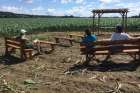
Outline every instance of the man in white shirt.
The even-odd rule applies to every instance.
[[[112,33],[111,38],[112,41],[117,40],[123,40],[134,39],[134,37],[132,37],[128,34],[124,32],[123,31],[123,27],[121,25],[117,25],[116,27],[116,31]],[[121,45],[117,47],[113,46],[109,47],[111,48],[110,51],[110,52],[114,52],[120,49],[121,51]],[[104,59],[107,60],[110,58],[110,55],[109,55]]]
[[[133,37],[132,37],[126,33],[123,32],[123,27],[121,25],[117,25],[116,28],[116,32],[113,32],[112,37],[111,35],[111,40],[124,40],[133,39]]]

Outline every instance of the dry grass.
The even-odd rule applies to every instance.
[[[80,56],[79,46],[80,45],[75,43],[74,46],[70,47],[63,47],[57,46],[55,51],[53,53],[49,54],[43,54],[36,57],[31,60],[24,62],[10,64],[6,64],[2,57],[0,58],[1,62],[0,67],[0,93],[139,93],[140,89],[140,69],[139,64],[134,64],[137,62],[133,62],[133,61],[129,56],[125,55],[114,55],[110,61],[105,64],[105,67],[98,67],[100,66],[98,65],[102,63],[95,62],[91,62],[91,66],[87,67],[80,65],[84,60],[83,56],[81,54]],[[68,33],[46,33],[47,37],[48,35],[50,40],[54,41],[52,37],[55,36],[64,36]],[[0,52],[0,56],[4,54],[4,48],[1,48]],[[1,47],[5,46],[4,45],[4,41],[2,39],[0,43]],[[98,56],[98,57],[101,61],[106,56]],[[102,36],[99,36],[99,39],[102,39]],[[30,82],[24,83],[28,80],[32,82]],[[107,37],[109,36],[105,37],[103,38],[109,38]],[[94,65],[92,64],[96,64],[96,66]]]

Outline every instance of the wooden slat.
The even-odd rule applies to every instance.
[[[27,51],[33,51],[33,49],[24,49],[25,53]]]
[[[73,38],[61,37],[55,37],[55,38],[60,39],[71,40],[75,40]]]
[[[138,52],[136,53],[140,52],[139,49],[133,49],[131,50],[123,50],[123,52],[129,53],[134,52]]]
[[[20,49],[22,47],[10,44],[7,44],[8,47],[17,48],[15,49]]]
[[[116,46],[116,48],[119,47],[121,47],[121,49],[140,49],[140,45],[125,45],[121,46]],[[94,48],[91,50],[98,51],[107,50],[112,49],[110,48],[115,46],[98,46]],[[80,49],[86,48],[86,46],[80,46]]]
[[[81,37],[85,37],[83,35],[71,34],[68,36],[74,36]]]
[[[116,46],[116,48],[117,50],[117,47],[123,49],[121,50],[130,49],[140,49],[140,46],[138,45],[125,45],[123,46]],[[92,50],[95,51],[99,51],[106,50],[110,50],[111,48],[111,46],[103,46],[101,47],[96,47]],[[112,47],[113,47],[113,46],[112,45]]]
[[[52,42],[39,40],[40,43],[45,44],[49,44],[56,45],[56,43]]]
[[[20,45],[22,43],[14,40],[11,40],[7,39],[7,41],[6,39],[7,43],[12,43],[13,44]]]
[[[125,53],[131,53],[132,54],[139,53],[139,50],[137,49],[134,49],[130,50],[123,50],[122,52],[118,52],[122,54]],[[109,51],[97,51],[93,54],[98,55],[106,55],[110,54]],[[116,54],[117,54],[117,53],[116,52]]]
[[[111,40],[98,41],[91,43],[94,45],[111,45],[124,44],[140,44],[140,39],[131,39],[129,40],[121,40],[109,41]]]

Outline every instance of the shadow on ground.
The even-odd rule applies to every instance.
[[[10,55],[8,56],[2,55],[4,56],[0,56],[0,64],[8,65],[12,65],[17,64],[24,62],[24,60],[21,60],[21,59],[17,57],[11,56]]]
[[[136,70],[140,65],[140,64],[139,60],[134,60],[136,61],[131,61],[128,63],[116,63],[112,61],[100,61],[100,63],[96,64],[91,64],[87,65],[79,64],[74,65],[67,70],[72,71],[83,69],[87,69],[89,71],[99,71],[103,72],[108,71],[113,71],[111,72],[115,71],[113,72],[118,71],[136,71]]]

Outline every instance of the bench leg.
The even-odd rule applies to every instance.
[[[107,60],[111,58],[111,54],[108,54],[104,60],[105,61],[109,61]]]
[[[140,52],[138,55],[138,60],[140,60]]]
[[[6,45],[5,51],[5,55],[10,55],[9,51],[7,50],[9,50],[7,46]]]
[[[51,44],[51,51],[53,51],[55,49],[53,44],[52,46]]]
[[[24,61],[28,58],[27,57],[25,53],[21,53],[21,55],[20,56],[23,61]]]
[[[72,40],[69,40],[69,41],[71,45],[72,47],[73,45],[73,44]]]
[[[72,35],[69,35],[70,38],[72,38]]]
[[[29,59],[32,59],[32,51],[30,51],[29,54]]]
[[[55,38],[56,43],[60,43],[58,38]]]

